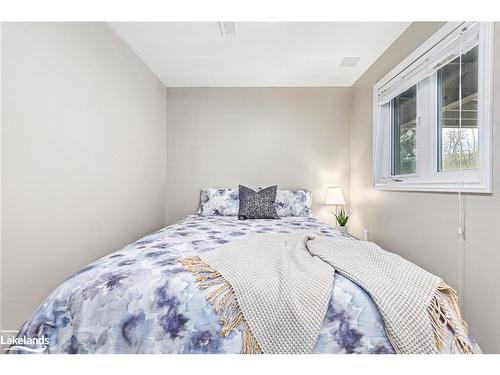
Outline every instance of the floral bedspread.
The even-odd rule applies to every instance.
[[[211,216],[207,217],[192,215],[164,229],[147,236],[124,248],[100,259],[79,271],[64,281],[45,301],[19,331],[18,337],[45,338],[46,346],[34,348],[47,353],[240,353],[242,348],[242,333],[238,330],[225,337],[219,336],[220,322],[205,297],[210,290],[200,290],[195,284],[192,274],[184,270],[178,262],[179,258],[208,251],[232,240],[259,233],[288,233],[298,231],[308,231],[327,236],[343,236],[339,232],[311,217],[286,217],[279,220],[239,220],[235,217]],[[337,273],[335,277],[332,297],[313,353],[394,353],[385,333],[383,321],[373,301],[364,290]],[[452,351],[450,344],[443,351]]]

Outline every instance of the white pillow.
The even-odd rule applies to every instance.
[[[230,188],[205,188],[201,190],[200,199],[200,207],[197,214],[204,216],[234,216],[238,215],[239,207],[239,196],[238,189]]]
[[[278,216],[283,217],[291,216],[302,217],[307,217],[312,216],[312,194],[310,190],[301,189],[299,190],[278,190],[277,192],[275,204]]]

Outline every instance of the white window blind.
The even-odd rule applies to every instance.
[[[460,50],[464,53],[471,49],[479,43],[479,27],[478,23],[472,23],[459,26],[435,45],[388,82],[378,89],[379,104],[383,105],[411,87],[433,74],[440,68],[459,56]]]

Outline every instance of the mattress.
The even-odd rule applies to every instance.
[[[204,253],[233,240],[261,233],[287,233],[307,231],[326,236],[338,237],[345,235],[311,217],[285,217],[280,220],[239,220],[235,217],[191,215],[178,222],[102,258],[80,270],[63,282],[42,304],[20,330],[18,337],[44,338],[43,344],[30,345],[34,352],[57,353],[240,353],[242,349],[242,332],[238,328],[225,338],[219,335],[221,326],[217,316],[205,298],[211,289],[198,289],[194,277],[179,264],[178,258]],[[313,353],[394,353],[385,333],[383,320],[374,302],[364,290],[336,272],[332,295]],[[441,351],[445,353],[453,352],[452,344],[447,344]]]

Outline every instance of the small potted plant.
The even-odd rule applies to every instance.
[[[347,231],[346,225],[351,215],[351,211],[347,211],[342,208],[336,212],[333,212],[334,215],[338,224],[340,232],[345,233],[346,235]]]

